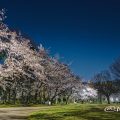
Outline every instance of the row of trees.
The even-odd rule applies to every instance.
[[[3,61],[4,63],[0,65],[0,101],[3,103],[12,103],[14,104],[18,102],[19,103],[25,104],[34,103],[44,103],[48,101],[51,101],[51,103],[55,103],[58,99],[63,99],[63,96],[66,101],[66,104],[73,91],[73,90],[76,86],[80,86],[81,84],[80,78],[74,75],[71,71],[69,67],[69,66],[50,56],[49,55],[42,45],[36,48],[31,43],[31,41],[23,37],[22,35],[10,30],[7,25],[2,22],[5,18],[4,14],[4,10],[3,9],[0,13],[0,57]]]
[[[14,104],[18,102],[19,103],[24,104],[35,103],[35,104],[39,103],[43,103],[43,104],[49,101],[52,103],[58,103],[58,101],[63,101],[63,98],[68,104],[69,98],[71,98],[82,101],[85,100],[92,99],[92,100],[96,99],[97,95],[98,95],[100,102],[102,102],[102,96],[105,96],[108,102],[109,104],[110,102],[110,96],[119,92],[120,92],[120,59],[119,59],[111,66],[109,71],[104,71],[100,73],[96,74],[92,80],[93,88],[87,87],[83,85],[82,86],[81,80],[80,78],[72,73],[68,65],[65,64],[61,62],[57,59],[49,55],[47,50],[41,45],[38,47],[33,46],[33,45],[30,40],[25,38],[19,33],[10,30],[7,25],[3,23],[4,19],[6,18],[4,15],[4,10],[0,11],[0,59],[3,61],[0,61],[0,102],[5,103],[12,103]]]
[[[120,93],[120,58],[118,59],[111,65],[109,70],[108,71],[104,71],[100,73],[96,74],[92,80],[92,81],[94,85],[95,89],[97,89],[98,93],[98,95],[100,103],[102,103],[102,98],[103,96],[106,97],[108,104],[110,104],[110,99],[111,95]]]

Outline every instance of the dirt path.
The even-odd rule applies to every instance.
[[[48,107],[16,107],[12,108],[0,108],[0,120],[27,120],[28,117],[30,113],[41,110],[46,109],[48,109]]]

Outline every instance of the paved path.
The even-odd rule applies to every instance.
[[[37,111],[44,110],[44,109],[48,109],[48,107],[15,107],[13,108],[0,108],[0,120],[27,120],[28,117],[30,113]]]

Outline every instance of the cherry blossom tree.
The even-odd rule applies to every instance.
[[[33,45],[32,45],[30,40],[24,37],[19,33],[15,31],[11,31],[5,23],[4,25],[4,19],[6,18],[4,15],[5,11],[3,9],[0,13],[0,58],[4,60],[3,64],[0,64],[0,82],[1,98],[3,102],[4,103],[9,102],[7,103],[11,103],[11,102],[15,104],[17,99],[20,103],[26,104],[33,103],[44,103],[47,101],[51,101],[52,103],[55,101],[56,97],[60,97],[62,95],[70,95],[72,90],[75,86],[77,81],[78,81],[75,76],[71,71],[68,65],[67,65],[52,57],[48,54],[46,49],[41,45],[37,48],[33,49]]]
[[[53,103],[57,97],[59,97],[63,95],[67,96],[68,95],[69,97],[72,93],[72,90],[76,84],[77,80],[78,81],[69,68],[69,66],[63,63],[62,63],[56,59],[48,56],[47,51],[45,51],[45,49],[41,46],[39,50],[40,56],[42,56],[44,58],[43,63],[46,79],[45,90],[43,91],[46,91],[46,100],[48,100],[52,102]],[[67,97],[66,101],[68,101],[68,97]]]
[[[41,65],[40,63],[42,59],[36,54],[38,54],[36,50],[32,50],[31,47],[30,40],[28,40],[24,38],[15,32],[10,31],[8,27],[3,22],[2,24],[2,20],[4,20],[3,13],[4,15],[4,11],[1,11],[1,15],[0,32],[0,49],[1,53],[6,53],[6,58],[3,65],[0,65],[0,81],[3,87],[4,84],[4,90],[6,90],[8,82],[10,86],[10,88],[13,88],[15,99],[14,97],[14,102],[17,94],[18,93],[16,93],[18,89],[22,91],[19,95],[20,97],[20,94],[24,95],[24,93],[26,94],[29,99],[29,94],[30,94],[32,89],[30,88],[32,87],[31,84],[32,83],[37,80],[43,80],[44,78],[44,69]],[[16,88],[17,84],[19,86],[21,87]]]
[[[81,86],[77,86],[75,90],[74,88],[74,92],[72,96],[73,97],[75,101],[82,101],[82,103],[86,101],[93,101],[97,99],[97,94],[98,96],[97,91],[97,90],[92,87],[90,87],[87,83],[86,85],[82,84]]]

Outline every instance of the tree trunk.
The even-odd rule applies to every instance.
[[[23,105],[24,103],[24,95],[23,90],[21,96],[20,101]]]
[[[38,103],[38,98],[37,100],[38,96],[38,90],[35,91],[34,99],[35,101],[33,102]]]
[[[68,103],[70,96],[69,94],[66,98],[66,104],[68,104]]]
[[[11,96],[10,91],[9,89],[8,96],[8,102],[10,105],[10,100]]]
[[[102,104],[102,96],[100,92],[98,95],[98,97],[99,103]]]
[[[40,104],[42,104],[42,100],[41,93],[40,91],[38,94],[38,99]]]
[[[56,104],[58,104],[58,98],[56,96]]]
[[[110,103],[110,96],[106,96],[107,97],[107,101],[109,105]]]
[[[16,90],[13,90],[13,104],[17,103],[16,102]]]

